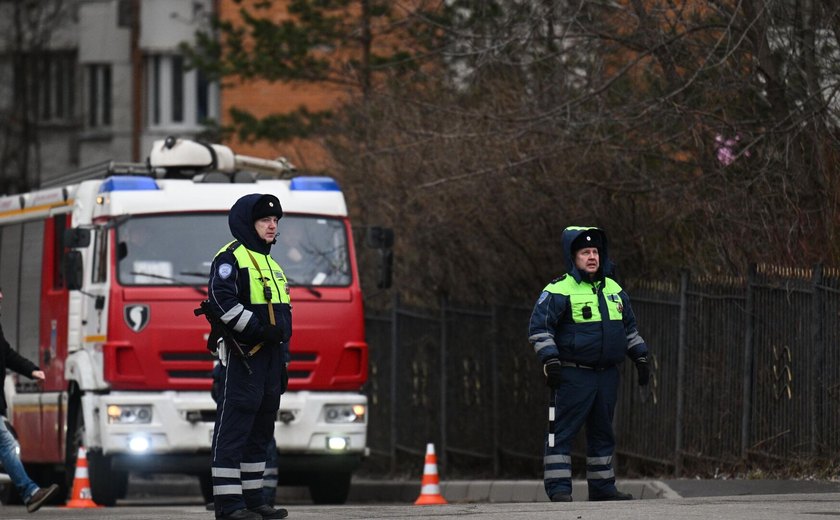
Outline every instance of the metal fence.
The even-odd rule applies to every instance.
[[[814,458],[835,456],[840,448],[840,354],[834,346],[840,338],[840,269],[757,266],[743,277],[692,279],[687,275],[671,282],[629,281],[624,284],[630,294],[641,333],[651,348],[652,380],[646,389],[637,387],[632,363],[625,363],[615,420],[619,459],[653,463],[661,470],[681,475],[687,468],[705,464],[801,463]],[[369,444],[373,455],[365,466],[372,471],[394,475],[416,474],[427,442],[435,442],[441,471],[449,478],[470,477],[534,478],[540,476],[548,394],[539,364],[526,338],[531,306],[459,307],[442,300],[435,310],[408,308],[395,297],[389,314],[367,316],[367,334],[370,347],[370,377],[366,392],[370,400]],[[583,456],[582,439],[577,439],[576,455]]]

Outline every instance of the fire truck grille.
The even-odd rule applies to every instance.
[[[208,379],[212,377],[211,371],[189,370],[168,370],[167,372],[170,378],[181,378],[179,379],[187,378],[189,379],[204,378]]]
[[[174,379],[204,379],[209,380],[212,376],[212,359],[207,351],[198,351],[194,352],[162,352],[160,356],[169,378]]]
[[[191,423],[199,423],[197,422],[211,423],[215,422],[216,416],[216,410],[191,410],[186,413],[186,419]]]
[[[181,365],[177,368],[167,368],[167,373],[170,378],[177,379],[208,379],[212,378],[212,365],[209,361],[207,352],[165,352],[160,354],[164,365],[169,364],[170,366]],[[297,353],[293,352],[291,356],[293,362],[311,362],[316,360],[317,355],[313,353]],[[289,370],[289,379],[307,379],[311,377],[313,371],[305,369]],[[186,368],[182,365],[192,365],[196,368]]]

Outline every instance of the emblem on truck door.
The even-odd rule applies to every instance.
[[[142,304],[135,304],[131,305],[126,305],[124,309],[124,319],[129,328],[138,333],[148,325],[150,317],[150,310],[148,305]]]

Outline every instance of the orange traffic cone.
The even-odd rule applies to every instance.
[[[102,507],[92,500],[86,455],[86,450],[80,446],[79,448],[75,471],[71,499],[65,505],[66,508],[95,508]]]
[[[415,505],[425,505],[446,504],[448,503],[441,494],[440,490],[436,456],[433,443],[428,443],[425,458],[424,471],[422,479],[420,495],[415,502]]]

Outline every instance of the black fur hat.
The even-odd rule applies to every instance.
[[[589,247],[596,247],[600,250],[603,246],[601,235],[597,230],[587,230],[582,232],[575,238],[571,244],[571,252],[573,256],[578,250]]]
[[[252,210],[252,220],[255,221],[268,216],[276,216],[279,220],[283,215],[283,211],[278,198],[276,196],[269,194],[264,194],[256,202]]]

